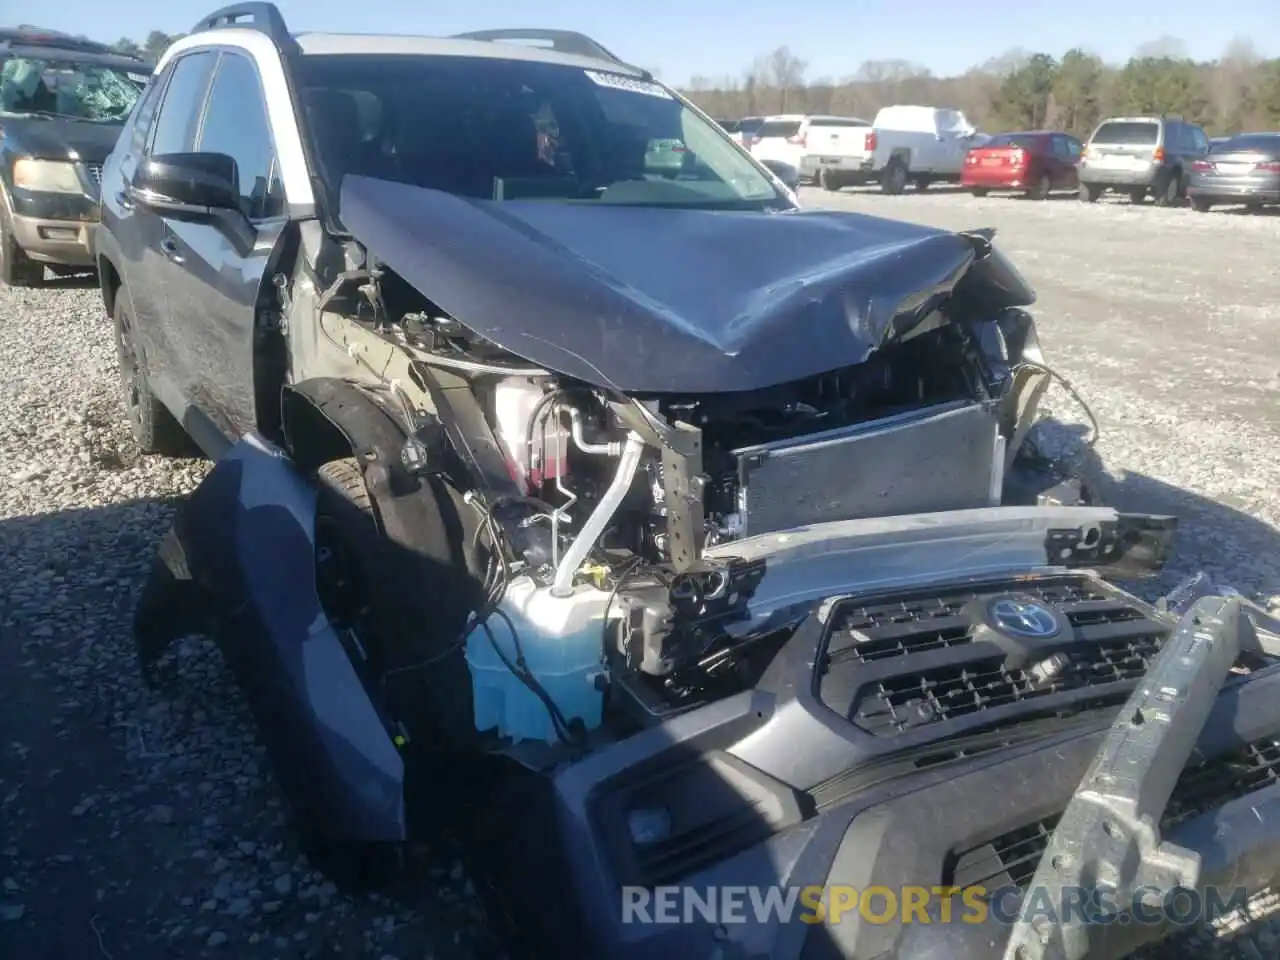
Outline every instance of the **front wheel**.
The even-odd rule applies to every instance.
[[[1193,210],[1200,213],[1206,213],[1211,211],[1213,204],[1210,200],[1200,197],[1192,197],[1190,201]]]
[[[818,177],[818,182],[822,189],[831,192],[837,192],[842,189],[843,184],[836,175],[826,168],[822,168],[819,172]]]
[[[17,242],[3,200],[0,200],[0,281],[11,287],[37,288],[44,285],[45,275],[43,264],[30,259]]]
[[[1129,198],[1131,203],[1136,204],[1141,204],[1144,202],[1146,195],[1146,188],[1134,188],[1129,191]]]
[[[1088,203],[1095,203],[1100,197],[1102,190],[1099,186],[1084,183],[1080,183],[1078,190],[1078,198],[1081,202]]]
[[[1052,186],[1051,178],[1046,174],[1041,176],[1035,187],[1028,191],[1027,195],[1030,199],[1037,200],[1045,200],[1049,197]]]
[[[989,190],[986,188],[973,188],[971,191],[972,196],[976,198],[983,198],[989,195]]]

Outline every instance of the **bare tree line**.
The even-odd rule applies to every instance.
[[[807,78],[808,64],[786,45],[755,59],[739,77],[693,77],[683,92],[714,116],[728,118],[784,113],[826,113],[871,118],[880,107],[904,102],[960,108],[980,128],[990,131],[1036,128],[1062,129],[1086,137],[1098,120],[1107,115],[1173,113],[1204,125],[1211,134],[1280,128],[1280,58],[1263,58],[1249,40],[1235,40],[1215,61],[1197,62],[1187,56],[1185,46],[1175,38],[1163,37],[1140,47],[1125,65],[1109,65],[1085,49],[1072,49],[1060,58],[1015,48],[957,76],[939,78],[921,64],[895,59],[866,61],[845,79]]]

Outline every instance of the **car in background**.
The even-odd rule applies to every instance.
[[[968,150],[986,141],[962,111],[950,108],[915,105],[893,105],[879,109],[865,144],[867,156],[866,174],[868,179],[878,181],[884,194],[901,194],[910,181],[921,191],[937,181],[958,182],[961,178]]]
[[[1078,170],[1080,201],[1094,203],[1106,191],[1125,192],[1133,203],[1141,203],[1150,192],[1158,206],[1173,206],[1181,200],[1193,163],[1209,152],[1209,139],[1200,126],[1172,116],[1112,117],[1102,121],[1089,139]]]
[[[1227,138],[1213,146],[1205,157],[1193,162],[1186,188],[1192,207],[1199,212],[1209,212],[1214,205],[1243,203],[1253,211],[1265,205],[1280,204],[1280,133],[1249,133]]]
[[[743,143],[758,160],[770,159],[780,161],[801,170],[802,178],[806,177],[803,161],[810,151],[811,129],[816,125],[825,130],[838,127],[865,129],[870,125],[864,120],[852,117],[790,114],[767,116],[754,132],[743,137]]]
[[[764,117],[748,117],[734,120],[726,119],[719,119],[714,121],[738,143],[746,145],[753,139],[754,135],[764,121]]]
[[[760,160],[761,165],[765,167],[772,173],[794,194],[800,188],[800,177],[799,170],[795,167],[782,161],[768,159]]]
[[[661,138],[648,141],[644,160],[645,172],[670,177],[676,176],[685,168],[687,160],[691,160],[692,156],[682,140],[673,138]]]
[[[1083,149],[1081,142],[1069,134],[1052,131],[1024,131],[993,136],[980,146],[973,147],[967,152],[960,183],[979,198],[993,191],[1018,191],[1033,199],[1046,199],[1053,190],[1076,190],[1078,186],[1076,166]]]
[[[13,286],[42,286],[47,266],[57,275],[93,269],[92,230],[98,218],[99,184],[102,166],[152,71],[141,59],[115,54],[107,46],[60,33],[32,28],[0,29],[0,236],[0,281]]]
[[[872,139],[873,128],[870,122],[851,118],[851,120],[832,123],[816,120],[808,127],[806,145],[807,152],[801,157],[800,174],[804,179],[816,182],[828,191],[836,191],[845,186],[868,182],[870,163],[869,145]]]

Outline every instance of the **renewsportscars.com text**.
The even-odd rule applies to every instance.
[[[903,923],[986,923],[990,918],[1003,925],[1043,917],[1056,923],[1076,919],[1089,923],[1151,924],[1213,922],[1243,908],[1249,900],[1245,889],[1199,891],[1184,889],[1170,891],[1149,887],[1138,888],[1131,900],[1121,904],[1112,891],[1070,887],[1059,890],[1011,886],[989,889],[983,887],[913,886],[898,888],[875,886],[860,889],[850,886],[721,886],[701,888],[674,886],[652,888],[623,887],[622,920],[625,924],[674,924],[704,922],[720,924],[764,923],[838,923],[854,916],[870,924]]]

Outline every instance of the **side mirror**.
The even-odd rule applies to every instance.
[[[231,156],[218,153],[173,153],[153,156],[139,166],[132,183],[136,200],[162,214],[193,217],[208,216],[219,210],[241,210],[236,162]]]
[[[761,159],[761,164],[767,168],[776,176],[793,192],[799,189],[799,173],[797,168],[784,162],[770,159]]]

